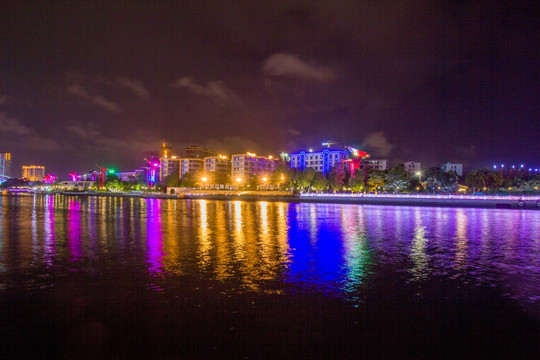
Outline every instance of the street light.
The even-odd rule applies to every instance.
[[[208,179],[206,179],[208,178],[204,176],[204,177],[201,178],[201,179],[203,183],[203,188],[206,188],[206,183]]]
[[[421,179],[422,173],[421,171],[417,171],[416,174],[419,178],[419,182],[421,186],[422,185],[422,181]],[[419,188],[416,189],[419,190]]]

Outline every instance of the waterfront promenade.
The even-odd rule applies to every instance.
[[[364,204],[381,205],[458,207],[540,210],[540,196],[510,195],[461,195],[447,194],[443,195],[437,194],[362,194],[340,193],[312,193],[292,194],[286,191],[256,191],[188,189],[189,190],[163,193],[153,192],[98,192],[94,191],[76,192],[54,192],[58,194],[73,196],[100,196],[168,199],[197,199],[220,200],[246,200],[298,202],[327,203]],[[33,193],[18,193],[7,194],[29,195]],[[37,194],[51,194],[48,192],[41,192]]]
[[[474,195],[450,195],[412,194],[385,194],[315,193],[292,194],[282,191],[236,191],[192,190],[176,195],[181,198],[206,198],[216,200],[225,200],[238,199],[271,200],[303,202],[345,203],[414,206],[472,207],[485,208],[522,209],[533,209],[540,210],[540,196],[522,196]]]

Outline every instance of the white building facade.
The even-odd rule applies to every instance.
[[[414,175],[419,172],[421,171],[421,163],[419,162],[408,161],[410,162],[405,162],[404,165],[405,171],[412,175]]]
[[[193,158],[182,158],[180,160],[179,173],[179,177],[182,178],[186,173],[190,173],[194,175],[196,175],[201,174],[204,170],[204,161],[203,159]]]
[[[165,181],[166,177],[172,174],[178,174],[180,178],[180,159],[176,156],[172,156],[170,157],[165,157],[160,159],[160,181]]]
[[[360,168],[366,168],[374,170],[387,170],[388,168],[388,160],[382,160],[363,159],[360,163]]]
[[[462,176],[463,175],[462,164],[456,164],[449,162],[445,164],[443,164],[439,167],[445,172],[455,172],[458,176]]]
[[[217,179],[219,183],[222,182],[218,180],[228,179],[226,183],[230,182],[231,170],[231,161],[227,156],[221,155],[206,157],[204,159],[204,173],[207,178],[209,183],[215,183]]]
[[[272,156],[264,157],[266,156],[259,156],[253,153],[248,153],[244,154],[236,154],[231,156],[232,162],[232,181],[236,183],[246,183],[251,177],[261,175],[270,175],[277,166],[280,161]]]

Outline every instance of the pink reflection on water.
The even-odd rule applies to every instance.
[[[55,201],[55,197],[51,195],[47,195],[45,200],[44,223],[44,261],[47,265],[54,266],[54,258],[56,254],[55,243],[55,227],[54,210],[55,206],[54,201]]]
[[[68,246],[71,257],[71,261],[78,261],[82,256],[81,235],[80,204],[78,200],[69,199],[68,218]]]
[[[163,248],[162,228],[161,209],[161,201],[157,199],[146,199],[146,205],[147,203],[146,212],[147,221],[146,223],[147,227],[146,231],[147,239],[147,259],[149,272],[155,274],[163,272],[163,255],[164,257]]]

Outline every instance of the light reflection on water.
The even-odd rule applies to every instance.
[[[142,268],[148,276],[162,279],[159,286],[150,286],[155,290],[164,291],[168,281],[177,281],[178,277],[189,277],[230,283],[231,291],[268,291],[276,293],[290,289],[324,293],[354,301],[364,299],[368,289],[376,287],[394,277],[413,286],[429,281],[444,282],[446,278],[461,282],[465,286],[481,286],[496,287],[509,296],[536,308],[540,302],[540,211],[375,206],[361,205],[197,200],[172,200],[96,197],[38,196],[34,197],[0,197],[0,289],[10,285],[18,287],[15,278],[24,273],[34,282],[41,281],[43,286],[50,286],[54,279],[46,276],[53,268],[56,276],[69,271],[106,272],[103,268],[122,267],[123,273]]]

